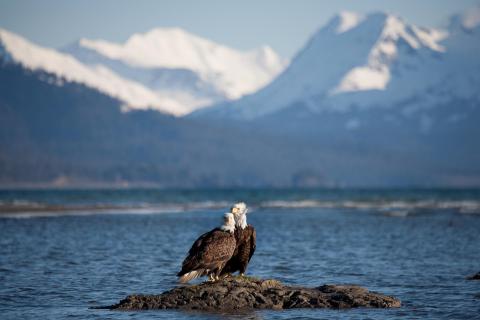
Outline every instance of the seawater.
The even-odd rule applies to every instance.
[[[0,191],[0,319],[185,319],[221,319],[226,318],[251,319],[480,319],[480,281],[466,281],[467,276],[480,271],[480,190],[336,190],[56,190]],[[176,286],[176,274],[192,242],[202,233],[220,224],[222,215],[234,201],[245,201],[252,207],[247,219],[257,229],[257,250],[247,270],[247,274],[265,278],[274,278],[289,284],[316,286],[327,284],[355,284],[401,299],[403,306],[398,309],[383,309],[256,311],[238,314],[218,314],[169,311],[118,312],[88,309],[95,306],[110,305],[133,293],[157,294]]]

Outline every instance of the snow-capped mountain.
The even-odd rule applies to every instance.
[[[58,77],[54,82],[59,85],[64,81],[78,82],[120,100],[124,103],[124,110],[152,108],[162,112],[179,116],[213,103],[239,97],[244,94],[250,93],[263,86],[282,70],[285,64],[271,48],[265,47],[249,52],[240,52],[198,37],[178,29],[155,29],[145,34],[134,34],[126,43],[121,45],[99,40],[95,41],[84,39],[59,51],[37,45],[20,36],[6,30],[0,29],[0,57],[5,61],[21,64],[24,68],[48,72]]]
[[[143,34],[134,34],[125,43],[121,44],[98,40],[83,39],[62,49],[79,60],[91,66],[100,65],[106,66],[125,78],[139,82],[153,91],[177,101],[182,104],[183,108],[178,114],[185,114],[196,109],[221,101],[235,99],[247,94],[252,93],[265,85],[281,72],[286,64],[270,47],[266,46],[247,52],[242,52],[210,41],[177,28],[157,28]]]
[[[480,183],[480,125],[480,10],[472,10],[467,15],[454,17],[446,30],[416,27],[393,15],[377,13],[364,16],[352,13],[341,13],[316,33],[285,70],[261,90],[234,101],[221,103],[186,117],[173,117],[151,110],[120,111],[154,108],[170,114],[183,115],[208,103],[236,97],[262,84],[248,78],[255,73],[266,75],[277,59],[268,49],[236,55],[232,50],[193,38],[189,34],[170,35],[180,30],[157,30],[133,37],[123,44],[83,40],[60,51],[40,47],[7,31],[0,31],[0,184],[20,181],[48,183],[58,180],[82,181],[86,178],[94,183],[155,183],[161,186],[279,186],[441,186],[478,187]],[[226,117],[245,121],[223,121]]]
[[[303,49],[297,55],[286,70],[267,86],[256,93],[230,103],[221,104],[195,113],[195,116],[230,117],[245,120],[257,118],[295,107],[316,113],[337,111],[342,112],[353,109],[362,110],[378,107],[383,108],[401,106],[402,110],[396,110],[410,115],[416,111],[460,99],[480,101],[479,87],[480,39],[477,20],[470,16],[467,25],[465,16],[457,18],[460,22],[446,30],[419,27],[408,23],[394,15],[383,13],[375,13],[364,16],[348,12],[344,12],[335,17],[315,34]]]
[[[6,30],[0,29],[0,57],[5,61],[21,64],[25,69],[45,71],[59,77],[51,81],[57,85],[62,85],[62,81],[76,82],[98,90],[101,92],[123,101],[130,108],[144,108],[153,107],[162,112],[169,113],[174,113],[176,108],[182,107],[175,102],[160,96],[139,83],[125,79],[119,76],[106,67],[99,65],[91,67],[85,65],[73,57],[67,54],[61,53],[53,49],[46,48],[36,45],[21,37]]]

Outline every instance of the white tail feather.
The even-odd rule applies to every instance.
[[[192,280],[201,276],[202,276],[203,272],[203,270],[194,270],[192,271],[187,273],[181,276],[178,281],[181,283],[186,283]]]

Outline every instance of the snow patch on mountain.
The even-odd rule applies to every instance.
[[[357,26],[364,18],[364,16],[354,12],[344,11],[339,13],[338,18],[338,24],[336,28],[336,32],[338,33],[342,33],[347,31]]]
[[[376,43],[370,51],[366,65],[353,68],[341,79],[339,85],[334,88],[331,92],[333,94],[339,94],[345,92],[372,90],[385,90],[390,80],[391,76],[390,65],[395,62],[398,54],[397,44],[401,40],[405,41],[411,48],[417,50],[421,48],[427,48],[434,51],[443,52],[445,49],[439,43],[447,34],[438,30],[421,28],[414,26],[410,26],[396,16],[388,15],[385,18],[384,27]]]

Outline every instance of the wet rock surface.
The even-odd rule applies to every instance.
[[[209,311],[228,311],[254,309],[276,309],[307,308],[354,308],[358,307],[381,308],[389,308],[400,307],[401,303],[398,299],[369,291],[362,287],[350,285],[325,285],[315,288],[288,286],[274,280],[263,280],[246,277],[234,277],[211,283],[204,283],[196,285],[178,287],[158,295],[131,295],[114,305],[105,308],[116,310],[174,309]]]
[[[480,272],[477,273],[467,278],[469,280],[480,280]]]

